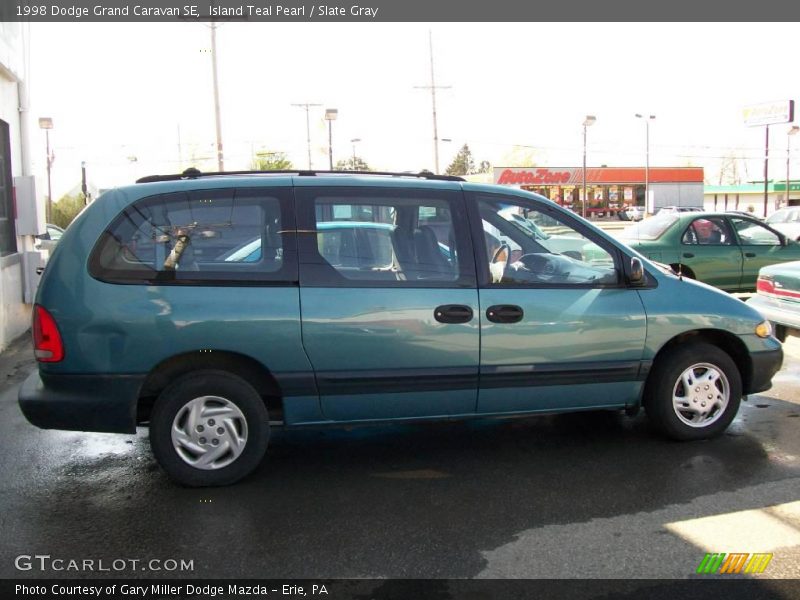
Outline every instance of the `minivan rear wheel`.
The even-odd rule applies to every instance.
[[[152,411],[150,421],[150,441],[154,456],[170,477],[181,484],[193,487],[227,485],[239,480],[254,470],[263,459],[269,439],[269,426],[267,410],[261,398],[252,386],[238,376],[222,371],[197,371],[185,375],[167,387],[158,397]]]
[[[657,428],[670,437],[677,440],[693,440],[713,437],[723,432],[733,420],[738,410],[742,395],[741,375],[732,358],[718,347],[707,343],[693,343],[689,345],[678,347],[659,358],[646,384],[644,405],[648,416]]]

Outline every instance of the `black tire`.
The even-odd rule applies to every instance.
[[[707,343],[698,342],[677,347],[659,357],[646,383],[644,405],[648,417],[661,432],[673,439],[683,441],[705,439],[719,435],[730,425],[738,410],[742,396],[742,385],[740,372],[731,357],[718,347]],[[686,421],[694,408],[704,410],[702,403],[711,395],[711,406],[727,386],[727,401],[722,408],[709,414],[707,424],[690,425]],[[714,374],[710,369],[697,368],[689,377],[697,387],[687,393],[681,376],[695,365],[709,365],[723,376],[715,383],[700,379],[707,374]],[[680,397],[686,394],[686,411],[680,411],[673,407],[673,393]]]
[[[153,453],[160,465],[172,479],[183,485],[193,487],[228,485],[237,481],[249,474],[259,465],[266,451],[269,438],[269,424],[267,410],[260,396],[251,385],[239,377],[228,372],[208,370],[189,373],[176,380],[163,391],[155,402],[150,419],[150,440]],[[238,431],[239,439],[245,438],[240,454],[235,456],[237,450],[226,450],[217,466],[199,468],[187,462],[196,455],[182,447],[180,451],[173,442],[173,426],[179,413],[186,414],[189,403],[210,396],[222,399],[229,404],[223,405],[216,400],[202,400],[204,410],[219,408],[239,411],[236,417],[218,423],[211,419],[214,415],[202,422],[197,431],[209,428],[199,443],[207,453],[212,450],[210,444],[216,440],[216,446],[221,442],[220,450]]]

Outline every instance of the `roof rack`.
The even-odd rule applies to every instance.
[[[189,168],[179,174],[161,175],[151,175],[137,179],[135,183],[145,183],[171,181],[209,177],[249,175],[265,175],[288,174],[300,176],[335,175],[361,175],[421,178],[431,180],[456,181],[465,181],[463,177],[447,175],[438,175],[426,170],[421,171],[417,173],[407,172],[361,171],[343,171],[309,170],[296,169],[292,170],[254,170],[211,172],[202,172],[195,168]]]

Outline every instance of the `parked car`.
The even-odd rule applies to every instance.
[[[336,221],[332,222],[317,222],[316,227],[319,250],[323,257],[334,265],[341,260],[358,260],[358,248],[371,247],[370,258],[370,268],[379,267],[388,268],[392,266],[392,246],[391,237],[394,227],[389,223]],[[240,246],[222,254],[218,259],[228,262],[256,262],[262,259],[262,237],[258,236]],[[444,257],[449,258],[449,248],[444,244],[438,243],[439,250]],[[273,255],[277,255],[279,248],[273,248],[269,250]]]
[[[620,220],[633,221],[640,221],[644,218],[645,212],[643,207],[639,206],[629,206],[624,208],[617,213]]]
[[[734,215],[743,216],[755,219],[759,221],[764,221],[761,217],[750,212],[745,211],[731,210],[727,210],[726,214]]]
[[[764,266],[776,263],[800,260],[800,244],[790,240],[764,223],[750,217],[720,213],[683,212],[660,214],[625,229],[619,236],[624,243],[655,261],[669,265],[685,277],[693,278],[730,292],[751,291],[755,289],[758,270]]]
[[[743,395],[764,391],[782,362],[782,349],[761,314],[729,295],[664,270],[583,219],[543,197],[520,190],[465,182],[461,178],[420,174],[333,175],[310,172],[205,175],[192,170],[181,175],[146,177],[135,185],[106,192],[79,215],[62,237],[39,284],[33,315],[34,346],[39,368],[20,386],[19,403],[29,421],[42,428],[133,433],[138,425],[148,425],[152,452],[171,479],[189,486],[230,484],[251,472],[266,454],[270,428],[482,417],[503,417],[578,410],[645,410],[655,425],[672,439],[691,440],[718,436],[733,420]],[[579,251],[546,245],[557,237],[583,240]],[[544,239],[510,213],[536,224],[548,237]]]
[[[761,269],[758,276],[756,294],[746,302],[758,311],[773,324],[776,337],[782,341],[786,339],[787,335],[800,335],[800,261],[768,266]]]
[[[64,233],[64,229],[56,225],[47,223],[45,233],[41,234],[37,237],[38,242],[36,244],[37,249],[42,249],[53,250]]]
[[[765,222],[774,229],[781,232],[789,238],[795,240],[800,240],[800,206],[793,206],[780,209],[766,218]]]
[[[656,214],[659,215],[675,214],[689,212],[704,212],[704,208],[697,207],[677,206],[671,205],[673,206],[668,206],[662,207],[658,210]]]

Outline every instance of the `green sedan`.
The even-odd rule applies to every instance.
[[[626,229],[619,236],[623,242],[652,260],[669,265],[687,277],[701,281],[730,292],[749,291],[755,290],[759,268],[772,264],[800,260],[800,244],[789,239],[783,234],[752,218],[735,214],[690,212],[653,217]]]

